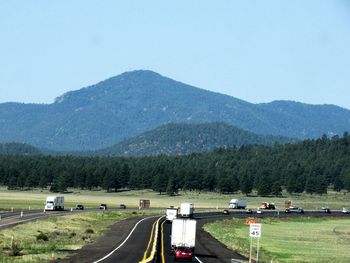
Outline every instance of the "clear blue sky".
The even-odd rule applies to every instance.
[[[0,0],[0,102],[14,101],[19,102],[50,103],[65,92],[82,88],[126,71],[138,69],[150,69],[177,80],[202,88],[230,95],[253,103],[268,102],[281,99],[299,101],[314,104],[335,104],[350,109],[350,1],[345,0],[247,1],[206,1],[202,0],[150,1],[89,1],[85,0],[63,1],[38,1]]]

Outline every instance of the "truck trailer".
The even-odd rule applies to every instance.
[[[62,196],[47,196],[45,206],[45,211],[51,210],[52,211],[60,210],[64,210],[64,197]]]
[[[174,219],[172,223],[171,236],[171,251],[174,255],[176,259],[192,259],[195,247],[196,235],[196,220],[190,219]]]
[[[191,218],[193,217],[194,209],[194,205],[191,203],[181,203],[180,210],[180,216],[184,218]]]
[[[234,209],[245,209],[247,205],[247,201],[242,199],[231,199],[231,201],[229,203],[229,208]]]

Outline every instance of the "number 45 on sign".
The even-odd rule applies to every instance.
[[[250,224],[250,237],[259,238],[261,237],[261,224]]]

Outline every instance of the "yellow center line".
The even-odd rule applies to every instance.
[[[164,220],[161,225],[161,251],[162,263],[165,263],[164,252],[164,223],[167,221],[165,220]]]
[[[144,261],[147,257],[147,254],[150,247],[151,241],[152,243],[154,228],[157,221],[155,221],[152,226],[152,228],[150,238],[145,252],[142,260]]]

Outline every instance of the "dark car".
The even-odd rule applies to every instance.
[[[323,212],[326,213],[331,213],[331,211],[329,207],[322,207]]]
[[[303,208],[297,207],[290,207],[285,209],[285,213],[299,213],[303,214],[304,212]]]
[[[105,204],[101,204],[99,208],[105,210],[107,210],[107,205]]]
[[[77,204],[75,208],[77,210],[84,210],[84,205],[81,204]]]
[[[119,207],[121,209],[126,209],[126,205],[124,204],[120,204]]]
[[[229,210],[225,209],[224,211],[223,209],[223,214],[227,215],[231,214],[229,212]]]
[[[251,209],[247,209],[246,212],[248,214],[253,214],[253,210]]]
[[[175,260],[180,259],[185,259],[192,260],[193,254],[192,250],[188,248],[182,247],[180,247],[175,250]]]

